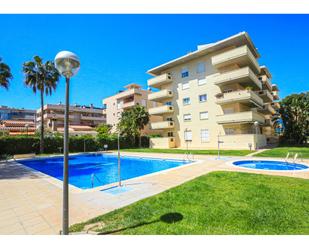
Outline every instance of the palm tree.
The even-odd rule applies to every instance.
[[[43,111],[44,105],[44,95],[51,95],[56,88],[60,75],[52,61],[48,61],[44,63],[42,59],[38,56],[34,56],[32,61],[25,62],[23,65],[23,72],[25,76],[25,80],[24,81],[26,85],[32,89],[35,94],[38,90],[40,93],[41,110],[40,139],[40,153],[44,153],[44,124],[43,115],[44,109]]]
[[[148,123],[149,121],[149,114],[146,110],[144,106],[138,105],[136,105],[132,110],[134,119],[135,127],[136,127],[138,131],[137,133],[139,138],[139,147],[141,147],[141,132]]]
[[[8,89],[9,83],[9,82],[13,77],[9,66],[3,62],[1,58],[0,59],[0,86],[6,88],[4,89]]]

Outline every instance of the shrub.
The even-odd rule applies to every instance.
[[[40,141],[39,137],[35,136],[7,136],[5,137],[0,137],[0,155],[12,155],[16,154],[39,153]],[[109,150],[113,149],[117,149],[117,135],[111,135],[107,137],[95,137],[87,135],[82,136],[71,136],[69,140],[69,152],[75,152],[94,151],[103,150],[105,144],[107,144]],[[63,152],[63,136],[49,136],[44,138],[45,145],[44,152],[47,153],[56,153]],[[120,148],[133,148],[138,146],[138,142],[133,138],[120,137]],[[142,139],[142,147],[149,147],[149,138],[145,136]]]

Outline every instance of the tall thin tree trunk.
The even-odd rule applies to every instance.
[[[44,113],[44,92],[45,91],[41,90],[41,117],[40,134],[40,152],[41,154],[44,153],[44,122],[43,118],[44,114],[43,111]]]
[[[141,135],[140,133],[139,136],[139,148],[143,147],[142,146],[142,142],[141,139],[142,141]]]

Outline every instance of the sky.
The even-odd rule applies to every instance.
[[[270,70],[273,77],[272,82],[278,84],[281,98],[290,94],[309,90],[309,83],[308,76],[309,66],[308,62],[309,54],[308,46],[309,42],[309,15],[214,15],[208,14],[160,15],[117,15],[0,15],[1,30],[0,45],[0,56],[11,68],[14,78],[11,82],[8,91],[0,87],[0,105],[6,105],[11,107],[37,109],[40,105],[39,94],[35,95],[30,88],[26,87],[23,81],[22,66],[23,62],[31,60],[35,54],[46,60],[52,60],[59,51],[68,50],[77,54],[81,61],[81,68],[77,75],[71,79],[70,103],[74,104],[102,106],[102,99],[116,93],[129,83],[139,83],[146,89],[148,80],[151,76],[145,72],[151,68],[195,50],[198,45],[214,42],[243,31],[247,31],[261,54],[259,61],[260,65],[265,64]],[[62,78],[56,90],[52,95],[45,98],[45,103],[64,103],[64,79]]]

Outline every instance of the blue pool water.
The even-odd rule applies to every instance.
[[[69,183],[79,188],[85,189],[92,188],[92,182],[94,187],[102,186],[103,185],[113,183],[118,181],[118,170],[117,157],[116,155],[98,154],[88,154],[86,155],[75,155],[69,157]],[[129,157],[121,157],[121,179],[124,180],[176,167],[186,164],[188,162],[181,161],[147,158]],[[26,166],[44,173],[63,181],[63,157],[53,157],[51,158],[47,158],[24,160],[19,160],[19,162]],[[93,173],[95,177],[91,177]]]
[[[293,163],[288,163],[280,161],[269,161],[263,160],[265,161],[255,160],[242,160],[244,161],[239,161],[233,162],[234,165],[240,167],[248,168],[250,169],[269,170],[280,170],[284,171],[289,170],[304,170],[309,168],[306,165]]]

